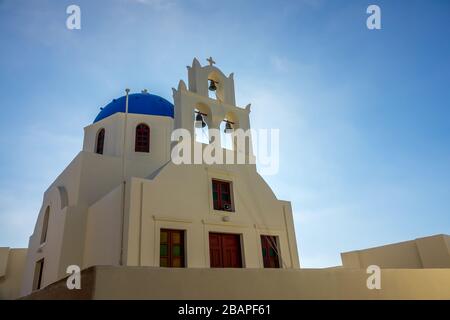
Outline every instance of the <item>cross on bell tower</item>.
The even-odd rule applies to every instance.
[[[215,63],[216,65],[216,63],[211,56],[210,57],[206,59],[209,63],[210,66],[213,66]]]

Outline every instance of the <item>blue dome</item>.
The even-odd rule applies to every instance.
[[[145,93],[138,93],[129,95],[128,113],[150,115],[165,116],[174,118],[174,108],[173,104],[161,97],[156,95]],[[125,112],[126,97],[122,95],[122,97],[115,99],[103,108],[94,120],[95,123],[118,112]]]

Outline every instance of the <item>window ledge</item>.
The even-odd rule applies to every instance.
[[[213,209],[213,213],[215,214],[222,215],[230,214],[234,214],[237,212],[233,210],[221,210]]]

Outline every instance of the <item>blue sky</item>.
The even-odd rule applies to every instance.
[[[252,102],[251,120],[253,128],[280,128],[280,170],[278,175],[265,177],[279,198],[292,201],[301,263],[305,267],[322,267],[340,264],[340,252],[358,249],[440,233],[450,233],[450,22],[450,1],[349,1],[315,0],[281,1],[181,1],[173,0],[46,1],[2,0],[0,4],[0,92],[2,98],[0,124],[0,246],[22,247],[27,246],[45,190],[82,147],[83,127],[91,123],[101,107],[130,87],[135,93],[145,88],[172,101],[171,90],[182,79],[186,80],[186,68],[196,56],[203,62],[212,55],[226,75],[234,71],[237,103],[242,106]],[[66,7],[71,4],[80,5],[82,14],[82,30],[71,31],[65,28]],[[382,30],[369,31],[366,27],[366,8],[371,4],[379,4],[382,14]]]

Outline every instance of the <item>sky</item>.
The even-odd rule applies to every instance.
[[[0,136],[0,246],[26,247],[42,203],[42,194],[82,148],[83,128],[92,122],[101,108],[114,98],[122,96],[126,86],[139,93],[144,88],[173,102],[171,88],[177,86],[179,79],[187,80],[187,67],[195,56],[204,64],[211,55],[225,75],[234,72],[237,105],[244,106],[252,102],[251,123],[253,128],[280,128],[280,169],[278,174],[264,177],[278,198],[292,202],[301,266],[312,268],[340,265],[340,252],[355,250],[437,234],[450,232],[450,2],[446,0],[377,1],[349,0],[246,1],[110,0],[106,1],[56,0],[0,0],[0,93],[1,97]],[[81,7],[81,30],[66,29],[66,9],[71,3]],[[381,10],[381,31],[366,28],[367,6],[377,4]]]

